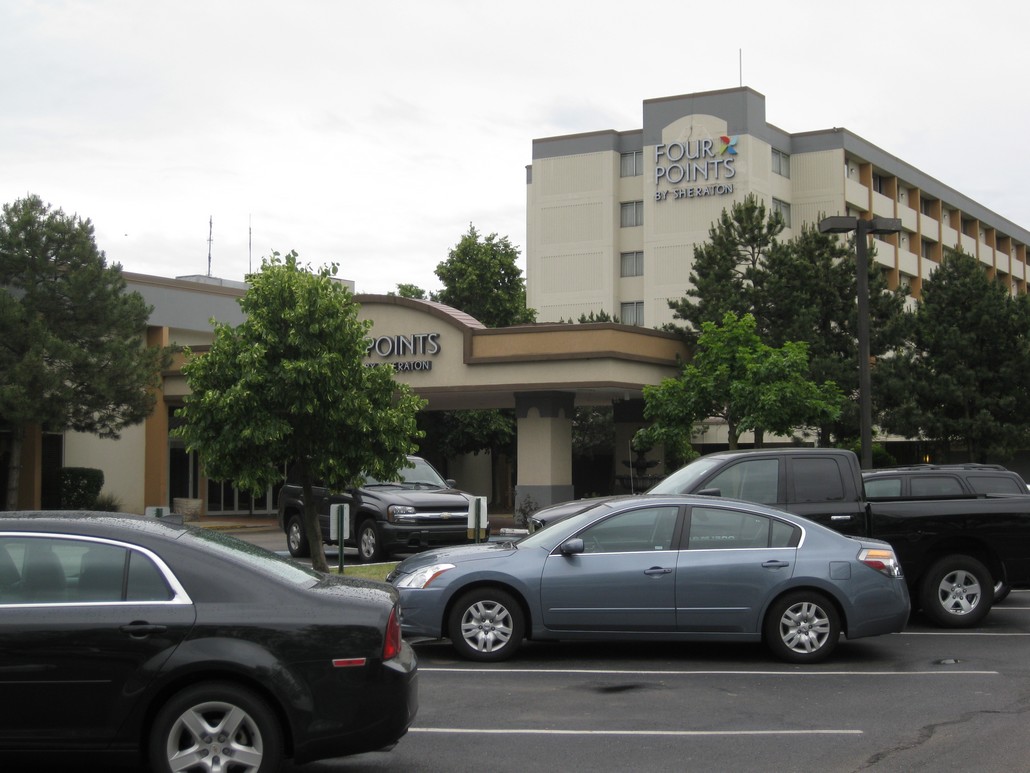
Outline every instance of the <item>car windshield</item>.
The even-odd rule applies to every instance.
[[[301,586],[309,586],[323,579],[321,575],[308,567],[286,559],[266,549],[211,529],[201,528],[192,528],[183,532],[179,539],[187,543],[192,542],[201,543],[203,548],[221,555],[228,560],[245,565],[265,574],[269,574],[291,583]]]
[[[550,548],[558,544],[601,515],[611,511],[612,505],[608,502],[602,502],[582,512],[556,522],[534,532],[515,543],[516,547],[520,549],[526,548],[543,547]]]
[[[403,484],[436,488],[447,488],[447,484],[436,470],[425,460],[418,458],[408,460],[408,466],[401,469],[394,480],[380,480],[370,475],[366,476],[366,486]]]
[[[646,492],[647,494],[674,495],[692,493],[697,484],[716,466],[722,463],[722,459],[703,457],[681,468],[658,483]]]

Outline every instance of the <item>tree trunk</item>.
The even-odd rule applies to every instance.
[[[303,523],[309,546],[313,569],[323,573],[328,573],[329,569],[324,550],[324,545],[313,494],[313,484],[309,470],[306,463],[301,463],[300,475],[303,494],[304,511],[303,516]],[[344,548],[341,534],[339,547],[341,552]]]
[[[4,510],[13,511],[18,509],[18,495],[22,465],[22,449],[25,430],[21,424],[14,424],[11,429],[10,456],[8,463],[8,479]]]
[[[731,421],[727,420],[728,442],[729,450],[738,450],[738,437],[739,433],[735,424]]]

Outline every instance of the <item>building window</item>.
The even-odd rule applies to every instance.
[[[643,201],[636,201],[634,202],[625,202],[621,203],[621,227],[633,227],[643,225]]]
[[[774,198],[772,201],[772,209],[774,213],[779,213],[783,221],[785,227],[791,227],[791,209],[789,203]]]
[[[621,276],[626,277],[643,276],[644,272],[643,261],[643,252],[637,251],[635,252],[625,252],[621,253]]]
[[[790,179],[790,155],[775,149],[772,149],[772,171],[775,173]]]
[[[885,178],[881,175],[877,173],[873,173],[872,178],[872,187],[874,191],[881,194],[885,194],[886,182]]]
[[[642,300],[636,302],[622,303],[620,307],[620,323],[639,326],[644,325],[644,304]]]
[[[930,217],[934,217],[934,207],[935,201],[921,196],[921,213],[925,216]]]
[[[934,243],[929,240],[923,239],[921,247],[921,257],[925,259],[934,259]]]
[[[642,151],[636,151],[621,154],[621,164],[620,177],[626,177],[641,176],[643,173],[643,155]]]

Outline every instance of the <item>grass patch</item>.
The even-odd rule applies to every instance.
[[[385,581],[386,577],[396,566],[398,562],[393,562],[374,564],[369,565],[363,564],[350,564],[345,562],[344,567],[343,575],[347,577],[361,578],[381,581]],[[334,573],[338,573],[338,566],[334,565],[329,568]]]

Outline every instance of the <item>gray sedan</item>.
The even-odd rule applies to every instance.
[[[438,549],[403,560],[388,579],[400,591],[403,633],[412,637],[450,638],[458,653],[472,660],[497,661],[513,656],[524,638],[544,640],[595,640],[764,641],[774,654],[791,663],[814,663],[829,657],[843,632],[850,639],[901,631],[911,610],[907,588],[894,551],[883,541],[847,537],[794,515],[758,505],[725,498],[650,495],[608,499],[519,541]]]

